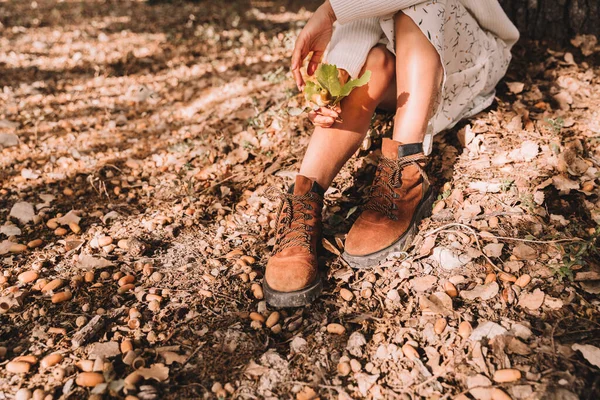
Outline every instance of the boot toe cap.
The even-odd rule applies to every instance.
[[[265,279],[269,287],[277,291],[284,292],[291,292],[303,289],[312,284],[317,277],[316,260],[314,263],[304,257],[273,257],[268,262],[265,273]]]
[[[347,235],[345,243],[345,250],[349,255],[356,256],[365,256],[382,250],[393,244],[399,237],[398,233],[390,229],[386,229],[386,225],[375,221],[370,221],[364,218],[359,217]]]

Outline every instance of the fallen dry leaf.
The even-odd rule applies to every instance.
[[[541,307],[544,302],[545,294],[542,290],[536,289],[531,293],[522,293],[519,297],[519,303],[518,301],[519,306],[526,308],[530,310],[536,310]]]
[[[573,350],[581,352],[584,358],[593,365],[600,368],[600,348],[591,345],[585,344],[574,344],[571,346]]]
[[[477,300],[475,299],[487,300],[491,299],[497,295],[499,291],[499,287],[498,283],[494,281],[484,285],[477,285],[474,289],[470,290],[464,290],[459,293],[460,297],[469,300]]]

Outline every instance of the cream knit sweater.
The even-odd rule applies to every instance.
[[[425,2],[424,0],[329,0],[337,18],[338,24],[331,40],[326,58],[328,62],[346,70],[353,77],[357,76],[365,62],[370,49],[378,43],[382,36],[382,32],[379,21],[381,17],[389,16],[403,9]],[[519,38],[519,32],[504,12],[497,0],[458,0],[474,17],[482,28],[490,32],[507,43],[510,48]]]

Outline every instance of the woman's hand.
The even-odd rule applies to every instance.
[[[321,107],[315,110],[309,111],[308,116],[309,120],[316,126],[326,128],[330,128],[336,121],[340,122],[339,118],[341,113],[341,108],[339,104],[332,108],[325,107]],[[339,78],[342,85],[348,81],[350,77],[348,73],[343,69],[339,69]]]
[[[333,108],[321,107],[315,110],[309,111],[308,116],[309,120],[317,127],[330,128],[338,119],[342,109],[338,105]]]
[[[312,76],[321,60],[326,49],[331,39],[333,30],[333,24],[336,19],[335,14],[328,0],[326,0],[315,12],[309,20],[299,35],[296,41],[292,57],[291,69],[295,80],[299,90],[303,90],[305,84],[300,71],[303,61],[311,51],[313,52],[307,68],[307,73]]]

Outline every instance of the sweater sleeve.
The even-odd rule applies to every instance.
[[[337,24],[329,46],[326,58],[327,62],[335,65],[339,68],[344,69],[354,78],[358,77],[371,48],[376,45],[383,33],[380,26],[379,18],[374,17],[372,18],[360,19],[344,24]]]
[[[329,0],[337,19],[339,23],[344,24],[360,19],[375,17],[379,17],[393,14],[400,10],[422,3],[427,0]]]

